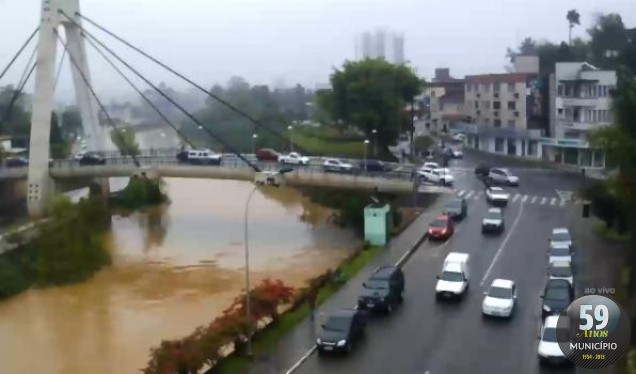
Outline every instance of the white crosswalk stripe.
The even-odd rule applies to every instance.
[[[560,200],[560,202],[559,206],[562,207],[565,205],[566,201],[567,200],[562,200],[564,199]]]
[[[532,201],[531,199],[531,204],[534,204],[537,199],[537,196],[533,196]]]
[[[555,205],[555,204],[557,200],[556,198],[552,198],[550,202],[550,205]]]
[[[513,198],[512,202],[516,202],[520,197],[521,199],[521,195],[519,194],[515,194],[514,198]]]
[[[522,199],[522,203],[525,203],[527,200],[529,196],[528,195],[524,195]]]
[[[461,190],[458,194],[459,197],[462,197],[464,195],[465,191],[466,190]]]
[[[546,197],[542,197],[541,200],[540,205],[544,205],[546,203],[547,199]]]
[[[472,196],[474,192],[474,190],[473,192],[472,190],[468,192],[465,196],[466,199],[469,199],[471,195]]]
[[[565,207],[568,202],[568,200],[555,197],[537,196],[528,195],[528,194],[515,193],[514,196],[512,193],[509,203],[524,203],[557,207]],[[479,200],[484,198],[485,192],[482,190],[460,190],[457,195],[467,200]]]

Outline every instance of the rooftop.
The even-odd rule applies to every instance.
[[[507,73],[503,74],[494,74],[476,75],[472,75],[466,76],[466,82],[473,83],[478,83],[482,84],[491,83],[515,83],[526,82],[528,78],[536,76],[538,74],[524,73]]]

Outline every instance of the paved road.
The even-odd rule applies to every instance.
[[[512,205],[506,211],[507,232],[498,237],[486,237],[481,235],[480,224],[487,205],[483,200],[471,200],[469,204],[469,216],[458,227],[454,236],[446,243],[425,242],[405,267],[407,282],[404,305],[388,318],[374,317],[369,325],[368,338],[347,358],[337,358],[312,356],[299,368],[298,373],[534,373],[540,372],[536,355],[537,336],[540,326],[540,295],[545,283],[546,260],[544,243],[536,239],[546,237],[552,227],[567,224],[567,210],[552,206]],[[445,255],[452,250],[471,253],[472,280],[468,298],[457,303],[436,303],[434,295],[435,277],[439,272]],[[483,320],[481,314],[482,293],[496,276],[514,279],[519,287],[519,308],[510,322]]]

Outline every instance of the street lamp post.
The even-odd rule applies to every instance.
[[[249,194],[245,204],[244,219],[244,253],[245,266],[246,318],[248,329],[247,333],[246,352],[248,357],[253,357],[252,340],[251,301],[250,292],[251,291],[249,263],[249,227],[248,222],[250,202],[254,194],[260,186],[257,182]],[[272,173],[272,176],[277,175],[283,175],[294,170],[291,168],[284,168]],[[267,185],[278,186],[275,182],[268,182]]]
[[[364,170],[366,173],[367,169],[367,145],[369,144],[369,140],[367,139],[365,139],[364,142],[364,157],[363,161],[364,165]]]
[[[254,133],[252,136],[252,154],[255,155],[256,145],[256,139],[258,138],[258,134]]]
[[[290,124],[287,128],[289,132],[289,146],[290,152],[291,152],[295,151],[293,149],[293,128]]]
[[[373,145],[374,157],[377,157],[377,131],[376,129],[372,129],[373,141]]]

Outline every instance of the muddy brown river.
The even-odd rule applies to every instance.
[[[244,248],[243,244],[244,204],[253,184],[245,182],[195,179],[167,179],[167,188],[172,201],[168,206],[126,216],[114,217],[111,231],[106,236],[113,255],[113,264],[82,284],[46,289],[33,289],[0,303],[0,358],[3,373],[36,373],[93,374],[134,373],[144,367],[149,357],[149,349],[164,339],[176,338],[187,334],[199,325],[209,322],[225,308],[244,286]],[[266,277],[279,278],[296,287],[304,285],[305,281],[335,266],[353,250],[358,241],[350,231],[328,224],[330,210],[313,204],[293,188],[258,190],[251,202],[249,219],[251,268],[253,284]]]

